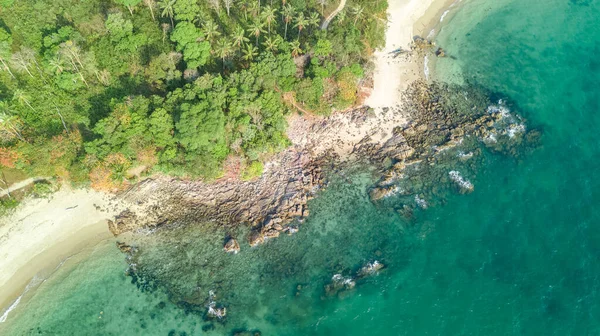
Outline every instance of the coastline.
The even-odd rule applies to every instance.
[[[301,163],[333,152],[339,158],[348,158],[352,156],[358,144],[367,138],[371,144],[383,144],[391,138],[393,129],[408,122],[409,118],[400,109],[402,102],[401,93],[413,82],[424,77],[422,61],[413,56],[392,58],[389,53],[399,47],[408,48],[414,35],[420,35],[423,28],[418,28],[422,23],[436,20],[443,8],[454,1],[442,0],[390,0],[388,10],[389,22],[386,34],[386,47],[374,54],[375,69],[373,90],[364,105],[373,108],[373,115],[359,123],[354,113],[337,113],[325,119],[296,115],[291,118],[288,134],[293,146],[291,155],[282,154],[280,162],[270,162],[265,165],[267,174],[271,171],[273,176],[282,173],[277,168],[291,156],[296,173],[302,174]],[[108,222],[128,207],[116,205],[112,196],[88,190],[71,190],[64,188],[46,200],[27,200],[10,215],[0,221],[0,269],[4,270],[0,276],[0,317],[7,312],[25,291],[34,289],[28,286],[36,276],[40,279],[47,277],[67,259],[112,237]],[[155,185],[139,186],[145,191],[132,195],[133,199],[125,199],[131,204],[138,203],[145,192],[156,192]],[[253,190],[267,184],[268,178],[257,183]],[[146,204],[142,208],[151,208],[156,202],[144,200]],[[207,184],[199,183],[190,189],[196,191]],[[169,179],[159,179],[158,184],[174,182]],[[148,214],[147,223],[158,218]],[[240,187],[249,186],[247,182],[240,182]],[[180,186],[191,183],[188,181],[181,181]],[[304,216],[304,205],[299,212]],[[285,196],[290,192],[284,187]],[[222,186],[230,181],[223,181]],[[306,194],[299,194],[305,199]],[[208,204],[214,199],[207,199]],[[308,153],[303,156],[297,153]],[[143,209],[140,213],[147,214]],[[283,169],[284,174],[289,170]]]

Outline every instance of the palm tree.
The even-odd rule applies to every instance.
[[[357,5],[352,8],[352,12],[355,17],[354,24],[355,27],[357,22],[364,14],[364,7],[360,5]]]
[[[20,130],[22,123],[18,117],[14,115],[12,107],[9,103],[5,101],[0,101],[0,127],[8,132],[8,133],[24,142],[27,142],[22,135]]]
[[[225,59],[231,54],[232,50],[232,45],[230,41],[226,38],[221,38],[223,39],[220,39],[216,47],[216,52],[218,56],[222,59],[223,65],[223,70],[225,67]]]
[[[271,31],[271,24],[276,22],[276,9],[275,9],[270,6],[266,6],[263,11],[261,16],[263,20],[267,23],[269,35],[270,35]]]
[[[218,27],[211,19],[204,24],[204,33],[207,40],[211,42],[217,37],[221,35],[222,34],[218,31]]]
[[[143,2],[149,9],[150,10],[152,19],[155,20],[154,12],[154,8],[156,5],[155,1],[153,0],[144,0]]]
[[[54,59],[50,60],[49,63],[50,68],[52,72],[58,75],[64,71],[65,64],[63,59],[60,54],[57,54]]]
[[[338,21],[341,25],[345,21],[347,13],[346,10],[343,10],[339,12],[336,17],[337,23]]]
[[[31,72],[30,73],[29,67],[31,64],[30,60],[25,53],[21,52],[17,52],[12,55],[11,60],[14,65],[18,70],[22,70],[28,73],[30,77],[34,77]]]
[[[29,97],[27,95],[23,90],[17,89],[16,91],[15,89],[13,96],[13,100],[15,100],[19,102],[21,104],[27,105],[30,109],[36,113],[38,112],[32,107],[32,106],[29,101]]]
[[[172,27],[174,27],[173,17],[174,15],[173,6],[176,2],[176,0],[162,0],[159,2],[159,6],[162,11],[161,13],[161,17],[169,17],[171,22]]]
[[[321,21],[319,14],[317,12],[313,12],[309,18],[308,17],[308,22],[310,26],[318,27]]]
[[[248,30],[249,30],[250,34],[255,36],[256,40],[256,46],[258,46],[258,40],[261,33],[265,32],[263,28],[264,27],[264,23],[257,21],[253,21],[255,22],[251,23]]]
[[[265,46],[266,50],[273,52],[276,50],[280,42],[280,41],[279,37],[275,38],[269,37],[263,42],[263,46]]]
[[[255,2],[251,2],[249,6],[248,5],[248,9],[254,18],[255,17],[258,15],[258,14],[260,10],[260,6],[259,4]]]
[[[226,7],[227,15],[230,16],[230,9],[233,5],[234,0],[223,0],[225,7]]]
[[[295,14],[295,9],[289,4],[288,4],[284,6],[282,11],[283,19],[285,26],[284,39],[287,39],[287,34],[288,26],[289,22],[291,22]]]
[[[295,20],[296,22],[294,26],[294,27],[298,28],[298,39],[300,38],[301,32],[309,23],[307,19],[305,18],[304,13],[300,12],[296,18]]]
[[[295,57],[301,54],[303,51],[300,47],[300,42],[297,40],[295,41],[290,42],[291,50],[292,48],[291,53],[294,58]]]
[[[237,2],[240,10],[244,12],[244,20],[248,21],[247,20],[247,14],[249,7],[249,0],[241,0]]]
[[[323,17],[324,15],[324,7],[327,3],[327,0],[317,0],[317,3],[321,5],[322,9],[321,13]]]
[[[247,61],[251,61],[252,60],[257,56],[258,56],[257,48],[256,47],[251,45],[252,44],[245,44],[245,48],[242,53],[244,53],[243,54],[242,58]]]
[[[245,36],[245,32],[244,29],[240,26],[238,26],[236,30],[232,35],[233,43],[234,46],[239,49],[243,43],[247,42],[250,40]]]

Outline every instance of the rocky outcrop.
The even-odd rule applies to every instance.
[[[393,142],[389,141],[374,152],[387,157],[388,165],[382,169],[382,178],[368,191],[372,201],[380,203],[391,197],[398,213],[410,218],[415,208],[428,208],[431,200],[436,198],[444,189],[453,188],[460,193],[470,193],[476,188],[469,178],[476,173],[483,148],[516,157],[538,145],[540,131],[527,129],[525,120],[511,110],[505,101],[494,102],[490,98],[493,94],[478,87],[466,86],[455,86],[436,83],[414,82],[406,92],[403,109],[411,116],[411,122],[396,128]],[[404,204],[398,200],[405,200]]]
[[[144,216],[136,215],[135,209],[124,211],[108,224],[112,234],[119,235],[128,231],[151,230],[159,227],[183,223],[209,221],[218,222],[225,226],[246,225],[252,227],[255,234],[251,235],[251,244],[255,245],[276,237],[281,233],[295,233],[297,228],[288,226],[292,222],[309,216],[308,202],[325,184],[323,171],[330,164],[327,156],[309,160],[307,154],[290,148],[267,165],[264,174],[256,181],[219,181],[213,182],[187,181],[173,178],[161,177],[144,180],[120,196],[130,204],[135,204],[144,211]]]

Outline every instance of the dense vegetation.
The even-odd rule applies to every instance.
[[[134,170],[150,169],[184,176],[216,178],[222,175],[224,162],[240,167],[242,177],[250,178],[262,172],[261,158],[287,146],[285,115],[294,109],[322,114],[357,103],[357,87],[372,51],[383,42],[386,1],[351,0],[324,32],[318,26],[339,4],[330,0],[182,0],[0,0],[0,165],[25,171],[29,175],[54,176],[74,182],[90,181],[95,188],[118,189]]]

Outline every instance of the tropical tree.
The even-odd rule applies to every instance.
[[[227,15],[230,16],[230,8],[233,6],[234,0],[223,0],[224,4],[225,8],[226,6]]]
[[[49,61],[49,67],[52,72],[57,75],[63,72],[65,68],[65,64],[64,60],[59,53],[54,58]]]
[[[14,75],[10,69],[7,63],[7,59],[11,57],[11,49],[12,39],[8,33],[3,29],[0,28],[0,36],[4,38],[0,42],[0,61],[2,64],[4,69],[10,74],[13,79],[15,79]]]
[[[303,51],[300,46],[300,42],[297,40],[295,41],[290,42],[291,52],[292,56],[295,57],[299,56]]]
[[[232,36],[232,43],[237,49],[241,48],[242,44],[249,41],[249,39],[245,36],[245,32],[243,28],[240,26],[238,26]]]
[[[22,127],[22,123],[20,119],[15,115],[11,105],[5,101],[0,101],[0,134],[4,132],[9,134],[6,136],[2,136],[3,140],[10,140],[15,138],[15,137],[24,142],[27,142],[22,135],[21,131]]]
[[[270,36],[271,30],[271,25],[272,23],[276,23],[276,9],[271,7],[272,6],[266,6],[263,11],[261,15],[263,20],[265,21],[268,26],[268,31]]]
[[[143,0],[144,4],[149,8],[151,15],[152,19],[155,20],[154,11],[154,7],[156,6],[156,2],[153,0]]]
[[[205,22],[203,28],[206,39],[211,42],[216,38],[222,34],[218,31],[219,28],[217,24],[215,24],[212,20],[208,20],[210,21]]]
[[[174,27],[173,17],[174,15],[173,7],[176,2],[176,0],[161,0],[159,3],[159,7],[161,10],[161,17],[169,17],[171,22],[171,26]]]
[[[258,49],[254,46],[250,44],[245,44],[245,48],[242,53],[243,54],[242,58],[247,61],[249,61],[253,60],[257,55],[258,57]]]
[[[364,14],[364,7],[360,5],[355,5],[357,6],[352,7],[352,13],[355,17],[354,24],[355,27],[358,20],[362,18]]]
[[[11,60],[14,66],[17,70],[21,70],[26,72],[28,73],[30,77],[34,77],[30,71],[29,68],[31,66],[32,62],[30,57],[31,55],[27,53],[20,51],[12,55]]]
[[[341,10],[336,16],[336,20],[341,24],[343,24],[345,20],[347,15],[347,11],[345,10]]]
[[[255,2],[251,2],[249,6],[248,7],[248,11],[249,11],[255,19],[257,15],[258,15],[260,11],[260,7],[259,3]]]
[[[225,66],[225,60],[231,53],[233,51],[231,42],[226,38],[221,38],[218,42],[216,48],[216,54],[222,59],[223,65],[223,69]]]
[[[21,89],[17,89],[16,91],[15,89],[13,96],[13,100],[16,100],[19,104],[28,106],[29,108],[37,114],[37,110],[35,110],[29,101],[30,97],[22,90]]]
[[[295,9],[289,4],[285,4],[282,11],[283,19],[283,20],[285,24],[284,39],[287,39],[287,35],[288,25],[292,20],[295,14]]]
[[[321,13],[323,17],[324,15],[324,7],[327,3],[327,0],[317,0],[317,3],[321,5],[322,12],[321,10]]]
[[[318,27],[321,21],[321,19],[318,13],[314,11],[308,19],[309,26],[311,26]]]
[[[133,16],[133,7],[140,3],[142,1],[140,0],[117,0],[116,2],[120,3],[126,6],[128,9],[131,15]]]
[[[295,23],[294,27],[298,28],[298,39],[300,39],[301,32],[309,23],[309,22],[305,17],[303,12],[300,12],[296,18],[295,19]]]
[[[255,36],[256,40],[256,46],[258,46],[258,41],[260,34],[265,32],[263,28],[265,24],[259,21],[253,21],[248,28],[248,32],[249,31],[251,35]]]
[[[82,80],[86,86],[89,86],[82,72],[84,65],[82,61],[81,50],[79,46],[72,40],[68,40],[68,41],[61,43],[59,47],[59,54],[69,60],[73,71],[77,72]]]
[[[217,13],[218,14],[219,14],[220,8],[220,0],[208,0],[210,5],[214,8]]]
[[[247,20],[247,13],[249,9],[250,5],[250,0],[240,0],[238,2],[237,1],[239,9],[244,13],[244,20]]]
[[[266,50],[273,52],[276,50],[280,42],[279,37],[273,38],[274,37],[269,37],[263,42],[263,46],[267,49]]]

